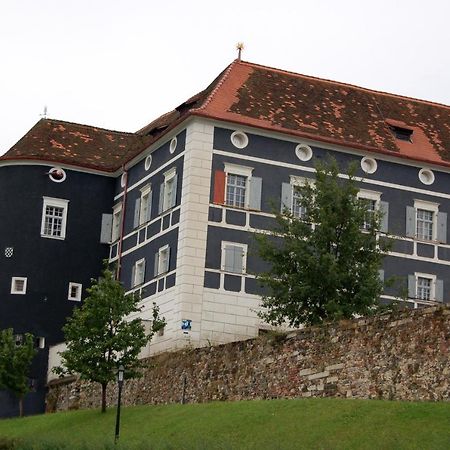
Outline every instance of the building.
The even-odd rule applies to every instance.
[[[398,276],[409,294],[405,306],[415,307],[450,300],[450,249],[446,218],[450,208],[450,110],[448,106],[302,75],[237,60],[227,67],[206,89],[135,133],[122,133],[43,118],[0,160],[1,208],[0,234],[5,253],[1,260],[0,302],[0,328],[13,326],[18,334],[29,331],[39,337],[40,352],[35,367],[38,395],[44,388],[48,348],[62,340],[61,327],[75,304],[82,299],[90,278],[98,275],[104,256],[120,266],[120,279],[128,292],[142,292],[142,317],[150,320],[153,301],[157,303],[168,324],[142,354],[193,345],[206,345],[254,337],[264,326],[256,316],[261,290],[253,275],[264,267],[252,251],[253,231],[271,229],[274,220],[272,204],[296,209],[296,186],[305,178],[313,178],[315,161],[331,153],[344,168],[351,160],[360,164],[361,196],[384,212],[383,231],[394,236],[394,245],[384,264],[385,277]],[[390,302],[398,292],[387,288],[380,300]]]

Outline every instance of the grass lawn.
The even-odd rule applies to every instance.
[[[223,402],[203,404],[131,407],[122,409],[121,432],[119,449],[224,449],[256,449],[261,450],[286,449],[450,449],[450,403],[431,403],[329,399],[300,399],[290,400]],[[16,419],[0,420],[0,437],[20,438],[18,449],[58,450],[63,449],[113,449],[115,410],[111,409],[105,415],[96,410],[86,410]]]

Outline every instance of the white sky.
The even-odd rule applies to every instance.
[[[240,41],[245,43],[244,60],[306,74],[434,101],[450,105],[450,0],[365,0],[224,1],[78,0],[0,0],[0,154],[4,153],[38,121],[47,104],[49,117],[124,131],[135,131],[161,114],[172,109],[208,85],[236,56],[235,44]]]

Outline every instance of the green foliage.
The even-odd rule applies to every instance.
[[[29,378],[28,380],[29,371],[32,360],[36,353],[34,346],[34,340],[32,335],[28,333],[24,335],[21,345],[17,345],[13,330],[13,329],[0,330],[0,389],[7,389],[14,393],[21,400],[29,391]]]
[[[62,365],[54,370],[57,374],[77,373],[84,379],[100,383],[104,392],[107,384],[115,379],[118,366],[123,365],[125,369],[125,378],[132,378],[140,375],[139,369],[142,365],[138,358],[139,352],[151,339],[154,333],[165,325],[164,319],[159,317],[159,309],[154,303],[152,328],[147,336],[142,320],[138,318],[129,321],[128,316],[137,313],[142,309],[138,305],[141,298],[137,295],[126,295],[121,283],[114,278],[113,272],[105,268],[99,280],[93,280],[92,285],[87,291],[89,295],[85,300],[81,308],[74,310],[73,316],[69,318],[63,329],[68,350],[61,352],[62,360]],[[102,410],[106,405],[102,404]]]
[[[332,160],[326,165],[317,165],[315,182],[298,187],[301,196],[300,203],[305,212],[300,220],[287,210],[277,214],[277,228],[272,235],[256,234],[259,254],[270,266],[269,270],[258,275],[258,279],[270,291],[263,299],[263,309],[260,316],[271,324],[280,325],[286,321],[292,326],[297,327],[302,324],[318,324],[325,321],[351,317],[355,314],[367,315],[377,310],[383,285],[379,278],[379,272],[384,254],[389,244],[388,240],[376,241],[381,219],[379,212],[367,214],[367,204],[357,197],[358,189],[354,174],[357,167],[351,166],[346,179],[338,178],[339,171],[336,161]],[[368,223],[367,230],[362,229],[362,223]]]
[[[199,404],[144,406],[123,408],[121,434],[118,445],[114,447],[114,431],[115,409],[103,414],[90,410],[41,415],[18,420],[0,420],[0,436],[19,437],[21,441],[16,450],[107,450],[111,449],[156,450],[234,450],[257,449],[271,450],[308,449],[372,450],[449,449],[450,429],[448,425],[450,402],[414,402],[315,398],[311,399],[227,402],[215,402]]]

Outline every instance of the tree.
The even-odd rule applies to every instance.
[[[286,208],[277,215],[277,227],[271,235],[257,234],[258,254],[269,264],[270,269],[256,276],[269,292],[262,299],[261,318],[276,326],[286,322],[291,326],[318,324],[326,321],[352,317],[356,314],[365,315],[379,309],[379,296],[384,288],[378,272],[389,243],[386,239],[377,240],[377,233],[380,228],[381,213],[368,207],[368,202],[357,198],[358,189],[355,177],[356,166],[350,166],[347,178],[340,178],[338,166],[335,159],[326,164],[317,164],[315,181],[295,187],[296,215]]]
[[[19,416],[23,417],[23,397],[30,391],[29,380],[29,372],[32,360],[36,353],[34,346],[34,339],[32,335],[28,333],[22,336],[22,342],[16,344],[16,339],[12,328],[0,330],[0,389],[7,389],[14,393],[18,398],[19,402]]]
[[[128,316],[141,310],[138,306],[141,297],[135,294],[126,295],[121,283],[114,278],[113,272],[105,268],[99,280],[93,280],[91,287],[87,289],[88,295],[81,308],[76,309],[63,328],[67,346],[67,350],[60,353],[62,357],[62,365],[53,370],[60,375],[78,373],[80,378],[100,383],[102,388],[101,411],[106,412],[106,389],[109,382],[114,380],[118,366],[122,364],[125,368],[125,377],[130,378],[140,376],[139,369],[142,365],[138,358],[139,352],[151,339],[154,333],[165,325],[165,320],[159,317],[159,308],[153,303],[153,318],[151,331],[147,336],[142,319],[127,320]]]

